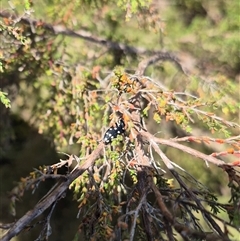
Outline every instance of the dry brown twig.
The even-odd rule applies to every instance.
[[[8,241],[12,238],[17,235],[28,225],[36,218],[39,216],[47,209],[66,192],[72,182],[90,167],[94,164],[95,160],[99,157],[103,149],[104,145],[103,143],[100,143],[94,151],[87,157],[85,162],[81,165],[72,173],[71,173],[67,176],[67,180],[62,180],[58,181],[57,185],[55,185],[55,188],[49,192],[44,196],[40,202],[38,202],[34,208],[26,213],[23,217],[16,221],[15,223],[7,232],[2,238],[1,241]]]
[[[169,140],[158,138],[148,132],[142,130],[141,129],[140,134],[152,143],[156,143],[169,146],[177,149],[196,157],[208,162],[212,163],[218,166],[222,166],[227,164],[225,162],[213,157],[214,156],[208,155],[189,147],[183,145],[175,142],[173,140]],[[168,162],[166,166],[168,167],[169,163],[168,165]]]

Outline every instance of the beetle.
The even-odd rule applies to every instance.
[[[105,132],[103,140],[104,144],[106,145],[112,142],[113,139],[117,137],[117,136],[125,133],[125,124],[123,120],[124,119],[121,119],[117,122],[116,122],[114,126],[112,126]]]

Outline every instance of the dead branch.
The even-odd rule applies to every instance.
[[[224,233],[223,232],[219,226],[212,217],[211,214],[204,212],[205,210],[203,206],[200,201],[195,195],[186,185],[182,180],[179,175],[175,170],[170,170],[172,174],[176,179],[182,188],[185,190],[189,197],[191,199],[196,203],[203,216],[203,217],[212,227],[220,236],[226,238],[224,239],[231,241],[226,237],[228,236]]]
[[[172,173],[175,177],[180,183],[185,190],[187,193],[188,191],[189,198],[191,198],[197,203],[195,204],[189,202],[189,204],[193,205],[206,216],[209,221],[218,232],[220,236],[218,234],[214,233],[208,233],[198,230],[193,229],[177,222],[165,204],[162,195],[159,190],[154,183],[151,177],[149,177],[149,184],[155,195],[158,206],[166,220],[165,225],[167,220],[170,225],[170,227],[174,227],[177,232],[181,235],[184,240],[189,240],[189,238],[200,239],[213,240],[210,238],[213,238],[220,241],[229,241],[227,235],[220,230],[218,224],[212,219],[211,215],[212,216],[216,217],[211,213],[204,209],[204,208],[193,192],[187,188],[176,172],[171,170]]]
[[[234,144],[235,145],[240,146],[240,140],[239,142],[240,136],[240,135],[225,139],[220,139],[212,138],[205,136],[197,136],[199,137],[193,136],[189,136],[178,138],[176,138],[170,139],[176,142],[186,142],[191,141],[200,142],[210,142],[221,143],[221,144],[225,143],[230,145]]]
[[[0,17],[4,18],[8,18],[12,20],[16,20],[18,22],[26,24],[31,26],[31,29],[34,28],[40,27],[44,29],[49,31],[55,35],[61,35],[71,37],[80,38],[87,41],[107,47],[108,49],[122,51],[125,53],[132,54],[157,54],[163,58],[167,59],[171,56],[172,59],[177,58],[172,56],[174,55],[170,53],[166,53],[159,51],[149,50],[144,48],[138,47],[138,48],[117,42],[112,41],[96,36],[89,32],[84,30],[80,30],[76,31],[67,28],[62,25],[53,25],[49,23],[47,23],[41,20],[37,20],[29,18],[24,17],[20,17],[13,13],[11,13],[7,11],[0,11]]]
[[[62,197],[62,196],[66,191],[69,187],[70,184],[77,178],[81,175],[89,168],[92,166],[101,153],[103,149],[104,145],[103,143],[100,143],[94,151],[87,157],[85,162],[80,166],[72,173],[68,175],[67,180],[61,180],[56,184],[58,184],[55,189],[45,195],[40,202],[38,202],[34,208],[26,213],[23,217],[16,221],[16,222],[2,238],[1,241],[8,241],[12,238],[17,235],[28,225],[35,219],[39,216],[57,200]]]
[[[165,145],[178,149],[191,155],[199,158],[203,160],[214,164],[218,166],[222,166],[226,165],[226,163],[212,156],[208,155],[189,147],[183,145],[175,142],[171,140],[169,140],[158,138],[148,132],[144,131],[145,130],[140,130],[140,134],[152,143],[153,142],[155,142],[159,144]]]
[[[179,69],[185,74],[187,75],[179,61],[177,57],[173,54],[169,52],[159,52],[140,62],[135,73],[135,75],[141,76],[144,75],[144,74],[146,70],[150,65],[154,64],[159,61],[161,60],[164,61],[170,61],[174,63],[177,67]]]

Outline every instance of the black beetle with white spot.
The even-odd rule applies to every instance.
[[[125,131],[125,124],[123,120],[121,118],[119,121],[115,123],[115,126],[110,127],[106,132],[103,139],[104,144],[106,145],[112,142],[112,140],[118,136],[119,135],[123,134]]]

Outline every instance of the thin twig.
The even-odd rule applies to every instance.
[[[133,222],[131,228],[129,237],[129,241],[133,241],[134,237],[135,229],[136,231],[136,226],[137,218],[139,215],[140,210],[146,200],[146,193],[143,193],[143,194],[136,209],[134,211]]]
[[[232,144],[240,146],[240,136],[235,136],[231,138],[223,139],[213,138],[206,136],[185,136],[187,137],[175,138],[171,139],[172,141],[177,142],[187,142],[191,141],[200,142],[213,142],[222,144],[226,143],[225,144],[233,145]]]

